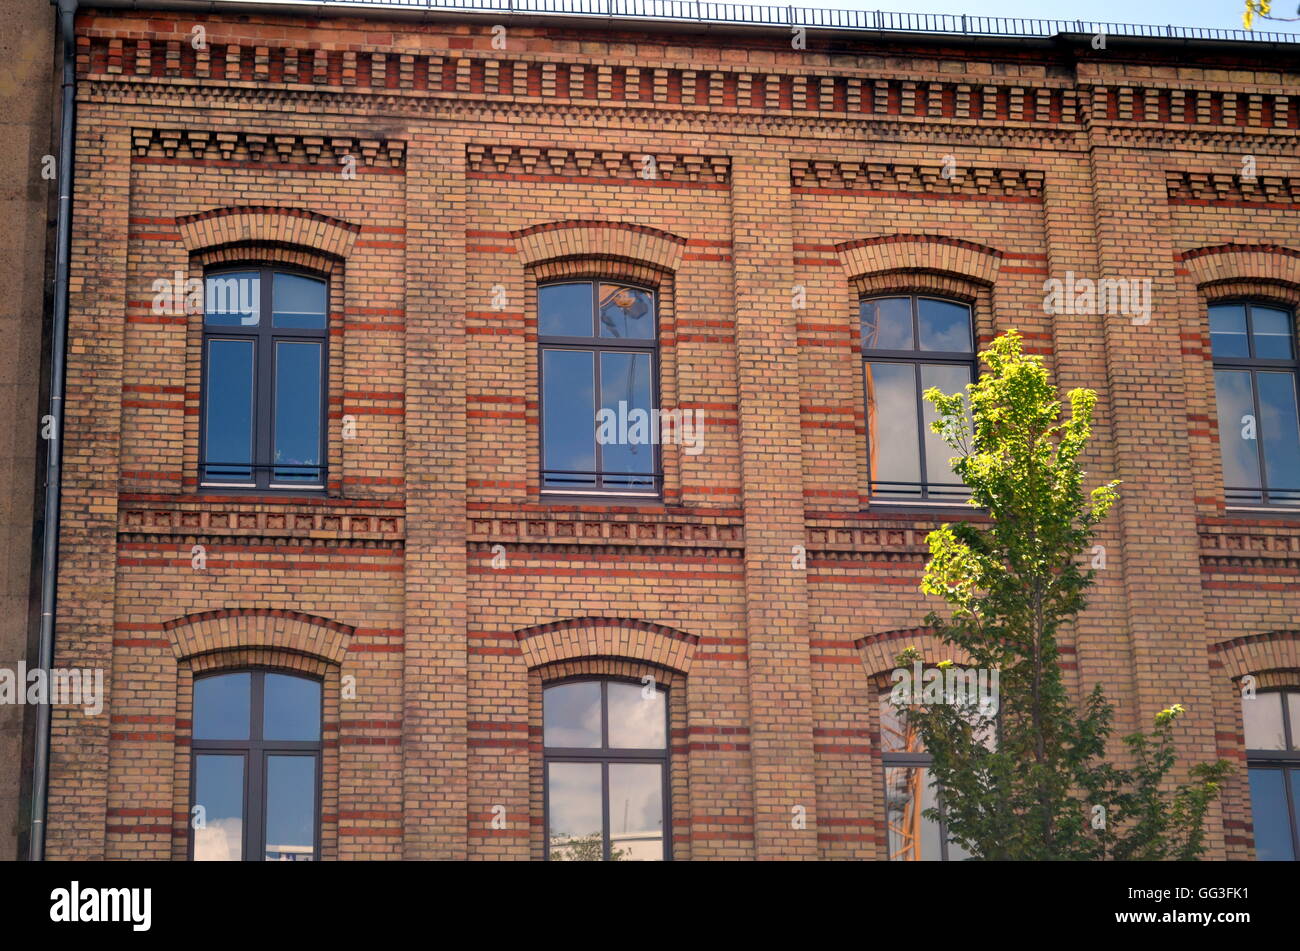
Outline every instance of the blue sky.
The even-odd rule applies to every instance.
[[[939,13],[1050,19],[1080,19],[1092,21],[1240,29],[1244,0],[1119,0],[820,0],[797,0],[796,6],[883,10],[898,12]],[[1300,33],[1300,22],[1280,23],[1256,19],[1255,31]],[[1274,15],[1295,16],[1298,0],[1274,0]]]

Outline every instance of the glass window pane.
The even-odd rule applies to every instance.
[[[923,401],[923,416],[925,439],[926,480],[932,495],[960,498],[967,496],[969,492],[953,469],[949,461],[957,455],[957,451],[950,447],[939,434],[933,432],[929,426],[939,418],[932,403]],[[965,392],[965,386],[971,382],[971,370],[969,366],[946,365],[921,365],[921,393],[932,386],[936,386],[946,394]]]
[[[238,861],[243,859],[244,782],[244,759],[242,755],[199,754],[195,756],[194,807],[201,807],[202,811],[191,815],[201,816],[201,824],[193,829],[194,843],[193,855],[195,861]]]
[[[881,298],[861,301],[860,308],[862,343],[864,350],[913,350],[913,331],[910,298]]]
[[[323,280],[287,273],[278,273],[274,275],[272,288],[273,326],[278,327],[302,329],[324,329],[326,325],[327,301],[327,285]]]
[[[602,352],[601,357],[601,413],[597,433],[601,446],[601,468],[606,486],[613,488],[651,489],[655,486],[654,474],[657,469],[657,440],[653,393],[653,366],[650,353]]]
[[[247,672],[201,677],[194,681],[194,705],[193,736],[194,740],[245,740],[249,738],[251,694],[251,675]]]
[[[577,350],[545,349],[542,354],[543,394],[542,420],[544,447],[544,485],[557,488],[588,488],[596,486],[594,471],[596,467],[595,442],[596,412],[595,407],[594,352]]]
[[[269,755],[266,761],[266,830],[264,859],[268,861],[308,861],[314,858],[316,814],[316,757],[307,755]]]
[[[1256,855],[1258,861],[1290,861],[1295,859],[1291,825],[1296,819],[1288,813],[1284,783],[1284,770],[1273,768],[1252,768],[1248,771],[1250,785]],[[1300,791],[1300,787],[1293,784],[1293,791]],[[1299,770],[1292,775],[1300,775]]]
[[[644,290],[620,285],[600,284],[598,290],[599,333],[601,337],[642,340],[655,339],[654,295]]]
[[[867,363],[866,368],[868,446],[873,492],[884,496],[919,495],[920,470],[917,425],[917,389],[915,368],[911,364],[893,363]]]
[[[258,271],[242,271],[238,272],[225,272],[208,276],[205,281],[204,307],[205,311],[205,323],[209,326],[257,326],[260,320],[260,277]]]
[[[1259,500],[1260,475],[1257,446],[1258,426],[1255,421],[1250,372],[1237,370],[1215,370],[1216,396],[1222,463],[1229,500]]]
[[[627,861],[661,861],[664,857],[663,780],[661,764],[613,763],[609,765],[609,802],[611,859]]]
[[[600,682],[586,681],[558,685],[546,688],[543,699],[544,715],[544,745],[553,748],[600,748],[602,744]]]
[[[264,712],[263,735],[266,740],[315,741],[320,739],[321,703],[321,683],[302,677],[267,672],[264,683]]]
[[[542,336],[593,337],[593,285],[589,283],[555,284],[539,287],[538,292],[538,333]]]
[[[968,352],[972,351],[970,310],[966,305],[921,297],[918,301],[918,322],[920,342],[920,349],[929,351]]]
[[[635,684],[609,682],[607,686],[608,696],[608,717],[609,747],[623,749],[663,749],[666,745],[666,695],[664,691]]]
[[[290,482],[319,483],[321,478],[322,392],[322,343],[277,341],[275,345],[275,361],[274,482]]]
[[[1238,357],[1249,357],[1249,352],[1244,305],[1238,304],[1216,304],[1209,307],[1208,312],[1213,356],[1221,358]]]
[[[552,763],[548,764],[547,812],[550,855],[551,860],[588,861],[603,861],[602,780],[602,766],[598,763]]]
[[[889,859],[897,861],[937,861],[942,859],[940,828],[937,823],[923,817],[923,811],[935,805],[935,795],[929,770],[921,767],[887,767],[885,771],[885,799],[888,839]]]
[[[1242,707],[1245,741],[1246,749],[1285,749],[1285,741],[1282,716],[1282,693],[1274,691],[1256,693],[1253,698],[1246,696],[1242,696]]]
[[[1264,449],[1265,485],[1269,488],[1274,500],[1293,499],[1300,502],[1300,420],[1297,415],[1296,374],[1289,372],[1261,372],[1256,373],[1261,418],[1259,427]]]
[[[916,730],[908,726],[906,716],[900,716],[898,709],[891,703],[888,694],[880,698],[879,711],[882,752],[924,752],[924,747],[920,737]]]
[[[1287,701],[1288,717],[1291,733],[1291,749],[1300,751],[1300,692],[1288,692],[1286,696]]]
[[[208,362],[204,398],[205,424],[205,476],[210,479],[231,479],[246,480],[252,478],[254,381],[254,344],[253,340],[211,339],[208,343]]]
[[[1255,349],[1255,357],[1263,359],[1292,359],[1294,331],[1292,315],[1284,310],[1257,305],[1251,306],[1251,318]]]

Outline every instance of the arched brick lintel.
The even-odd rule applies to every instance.
[[[230,206],[178,218],[177,223],[183,245],[190,252],[240,243],[256,243],[279,244],[308,248],[340,258],[347,257],[360,231],[360,226],[345,221],[302,209],[270,206]]]
[[[946,644],[927,626],[874,633],[856,640],[853,645],[858,649],[867,675],[872,678],[883,677],[897,667],[896,657],[908,647],[916,647],[920,652],[924,663],[930,665],[943,660],[950,660],[961,666],[968,666],[971,661],[969,656],[963,651]]]
[[[1226,244],[1183,251],[1179,256],[1191,279],[1198,287],[1240,280],[1274,282],[1300,288],[1300,250],[1279,245]]]
[[[848,278],[852,280],[875,273],[904,270],[916,270],[952,274],[987,285],[994,285],[1003,257],[1002,251],[972,242],[940,236],[920,234],[895,234],[844,242],[834,246]]]
[[[561,221],[529,227],[512,233],[520,257],[525,265],[531,267],[549,261],[567,258],[611,259],[646,263],[670,272],[677,271],[687,239],[674,234],[649,227],[608,221]]]
[[[1300,630],[1280,630],[1271,632],[1243,636],[1210,645],[1209,650],[1213,662],[1217,660],[1227,678],[1235,680],[1247,674],[1257,674],[1272,671],[1300,671]]]
[[[564,661],[590,657],[627,658],[646,662],[688,675],[699,637],[662,625],[622,618],[598,617],[583,617],[539,625],[516,631],[515,636],[529,669]]]
[[[166,622],[163,627],[171,640],[173,651],[178,661],[216,652],[264,649],[300,654],[320,659],[334,665],[341,664],[354,630],[351,626],[319,617],[288,610],[234,608],[192,614]]]

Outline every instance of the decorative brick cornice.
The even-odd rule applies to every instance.
[[[1038,198],[1042,193],[1044,172],[1034,169],[1006,168],[934,164],[928,165],[882,162],[800,159],[790,162],[791,185],[797,189],[810,188],[876,192],[913,193],[936,197],[955,196],[992,196]]]
[[[1244,178],[1239,174],[1168,170],[1166,174],[1167,193],[1170,203],[1191,204],[1214,203],[1255,205],[1259,204],[1300,205],[1300,177],[1261,175],[1252,178]]]
[[[743,527],[739,521],[726,521],[640,518],[635,520],[613,519],[532,518],[496,515],[469,519],[468,540],[475,543],[556,544],[579,546],[644,546],[673,548],[739,549],[743,547]]]
[[[591,657],[619,657],[645,661],[685,674],[689,672],[699,637],[667,626],[631,619],[608,617],[582,617],[538,625],[516,631],[515,636],[529,669],[562,661]]]
[[[671,272],[678,268],[687,239],[664,231],[644,226],[612,221],[572,220],[539,224],[512,233],[521,260],[527,266],[533,266],[549,261],[568,258],[614,259],[643,263]]]
[[[289,610],[242,608],[227,608],[184,616],[164,622],[163,628],[170,638],[174,654],[178,660],[225,651],[264,648],[317,657],[335,664],[341,663],[354,629],[350,626],[319,617]]]
[[[319,165],[334,173],[348,155],[354,158],[358,169],[381,167],[400,170],[405,164],[406,142],[379,137],[368,138],[326,133],[319,135],[256,132],[240,130],[216,130],[137,128],[132,130],[132,147],[136,158],[212,160],[265,163]]]
[[[863,275],[898,270],[922,270],[953,274],[987,285],[994,284],[1004,255],[999,250],[972,242],[937,235],[917,234],[892,234],[844,242],[834,247],[848,278],[855,279]]]
[[[627,63],[571,62],[543,54],[516,57],[496,51],[448,50],[427,54],[348,48],[334,49],[213,43],[201,51],[169,34],[126,40],[92,31],[78,36],[78,72],[88,80],[154,84],[176,78],[207,86],[239,86],[261,91],[270,86],[389,95],[538,98],[554,103],[653,106],[678,109],[696,107],[809,115],[892,116],[915,124],[947,118],[1009,123],[1021,126],[1077,125],[1086,117],[1093,125],[1176,126],[1264,131],[1300,128],[1300,96],[1260,86],[1259,91],[1104,84],[1069,86],[1062,83],[973,76],[950,77],[937,72],[938,63],[909,63],[908,76],[889,76],[879,69],[879,57],[862,57],[843,68],[812,68],[796,71],[701,69],[689,64],[635,65]],[[924,76],[926,65],[937,70]]]
[[[1271,281],[1300,286],[1300,249],[1271,244],[1228,244],[1202,247],[1181,252],[1178,257],[1196,285],[1245,280],[1260,281]]]
[[[254,503],[133,503],[124,498],[119,508],[118,529],[120,535],[155,540],[161,537],[303,539],[316,539],[326,544],[350,544],[362,539],[395,543],[404,537],[404,514],[400,508],[385,507],[372,511],[358,511],[355,503],[333,504],[314,510],[306,506],[265,506]]]
[[[629,150],[577,149],[560,147],[470,143],[466,148],[467,167],[473,173],[507,176],[519,175],[534,176],[623,179],[645,184],[663,183],[702,183],[724,185],[730,180],[730,160],[727,156],[666,153]]]
[[[1288,531],[1262,527],[1249,529],[1231,526],[1210,526],[1202,523],[1199,531],[1200,547],[1200,561],[1203,569],[1230,569],[1236,567],[1269,568],[1284,572],[1300,571],[1300,531]]]

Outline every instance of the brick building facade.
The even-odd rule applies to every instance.
[[[314,849],[321,858],[542,858],[546,852],[543,685],[609,676],[666,689],[664,741],[662,826],[673,858],[886,858],[889,852],[878,691],[903,646],[944,655],[920,624],[932,604],[918,592],[927,530],[970,510],[881,489],[888,443],[870,449],[860,299],[946,300],[972,316],[975,347],[1015,326],[1062,386],[1099,391],[1090,479],[1123,479],[1123,501],[1104,527],[1105,569],[1065,650],[1073,689],[1104,683],[1125,731],[1181,701],[1183,762],[1222,757],[1246,764],[1239,678],[1252,673],[1262,688],[1300,687],[1300,510],[1227,494],[1207,307],[1234,299],[1295,313],[1300,301],[1300,45],[1068,38],[1041,40],[810,32],[801,50],[785,29],[443,15],[409,19],[390,9],[318,19],[288,8],[204,4],[168,13],[91,8],[78,17],[78,124],[56,667],[103,668],[108,700],[98,715],[60,706],[54,715],[47,851],[51,857],[182,859],[190,853],[196,678],[219,671],[291,670],[321,683]],[[256,267],[322,282],[324,457],[304,459],[325,488],[222,489],[206,444],[225,439],[205,395],[219,361],[211,315],[167,302],[206,275]],[[704,413],[703,451],[666,443],[647,483],[621,476],[624,493],[562,492],[543,434],[549,353],[540,287],[596,285],[597,304],[650,301],[656,406]],[[1046,312],[1045,280],[1150,280],[1150,316]],[[1251,791],[1240,769],[1211,817],[1210,856],[1253,856]],[[272,472],[283,458],[234,459]]]

